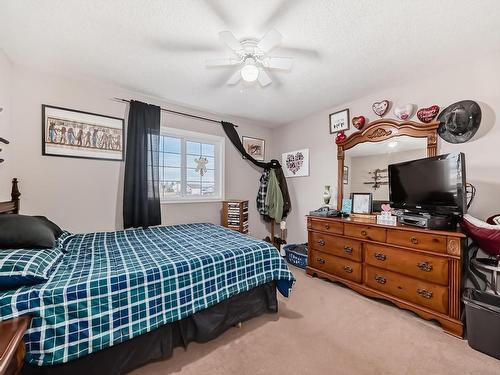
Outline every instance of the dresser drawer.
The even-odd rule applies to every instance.
[[[319,233],[315,232],[311,232],[309,247],[313,249],[341,257],[354,260],[360,262],[362,261],[362,249],[361,242],[347,238]]]
[[[312,230],[321,231],[334,234],[343,234],[343,223],[335,221],[328,220],[324,220],[313,218],[308,218],[309,229]]]
[[[415,304],[423,306],[444,314],[448,314],[448,288],[446,287],[427,282],[398,274],[378,268],[367,265],[365,267],[365,284],[369,287],[383,292]]]
[[[369,240],[380,242],[386,242],[386,229],[378,227],[366,225],[348,224],[346,223],[344,226],[344,235]]]
[[[446,247],[447,241],[446,236],[403,230],[388,230],[387,237],[387,243],[408,247],[418,249],[432,251],[442,253],[446,253]]]
[[[365,263],[381,268],[393,271],[435,283],[444,285],[448,285],[448,260],[447,258],[417,253],[410,250],[404,250],[391,247],[366,243],[364,247],[365,249]]]
[[[362,264],[344,258],[338,257],[325,253],[313,250],[310,253],[309,262],[309,266],[323,271],[330,274],[359,283],[361,283],[362,277]]]

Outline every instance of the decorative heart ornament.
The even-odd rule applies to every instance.
[[[375,114],[381,117],[388,111],[389,107],[389,101],[387,100],[381,100],[383,101],[373,103],[372,108]]]
[[[390,204],[382,204],[381,207],[384,212],[389,212],[391,209]]]
[[[301,152],[297,152],[295,155],[291,154],[287,156],[286,163],[287,167],[294,175],[299,171],[303,164],[304,160],[304,156]]]
[[[364,126],[366,122],[366,118],[363,116],[352,117],[352,124],[359,130],[361,130]]]
[[[395,108],[394,111],[395,116],[401,120],[405,121],[409,119],[413,116],[414,106],[413,104],[407,104]]]
[[[338,143],[346,139],[347,138],[344,131],[341,131],[337,133],[336,139],[336,143]]]
[[[433,105],[427,108],[422,108],[417,111],[417,116],[420,121],[424,123],[429,123],[433,121],[438,114],[440,109],[440,107],[436,105]]]

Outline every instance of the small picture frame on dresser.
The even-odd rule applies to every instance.
[[[372,211],[372,193],[351,193],[352,207],[352,213],[357,214],[361,214],[370,215]]]

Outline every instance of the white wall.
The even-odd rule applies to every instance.
[[[12,114],[14,129],[12,142],[15,149],[15,163],[12,174],[20,179],[22,213],[46,215],[67,230],[78,232],[101,230],[113,230],[122,228],[122,185],[124,164],[120,162],[41,156],[41,105],[46,104],[113,116],[124,117],[128,109],[125,104],[111,101],[111,97],[131,98],[216,119],[231,121],[239,125],[239,134],[266,139],[266,148],[270,148],[271,131],[247,120],[230,118],[183,108],[115,86],[88,80],[72,79],[15,66],[13,70],[13,110]],[[260,171],[244,161],[227,139],[226,144],[226,198],[248,199],[250,203],[250,233],[260,238],[266,235],[267,231],[256,210],[255,198],[258,190]],[[163,204],[162,209],[162,224],[194,222],[207,222],[220,223],[220,213],[221,203]],[[165,115],[162,119],[163,125],[224,136],[221,126],[216,124],[173,115]],[[2,184],[6,184],[6,179],[2,179]]]
[[[12,92],[12,64],[1,48],[0,51],[0,108],[4,108],[0,113],[0,137],[11,141],[11,132]],[[0,143],[0,147],[2,150],[0,153],[0,158],[6,160],[0,164],[0,181],[2,181],[0,188],[0,201],[10,200],[10,181],[12,176],[11,173],[13,162],[11,155],[11,150],[13,146]]]
[[[422,107],[438,104],[442,109],[459,100],[469,99],[477,101],[482,109],[482,124],[476,136],[468,143],[456,145],[448,144],[439,138],[438,153],[464,152],[466,156],[467,180],[478,188],[476,198],[470,210],[471,214],[481,218],[500,212],[500,200],[498,196],[500,189],[500,159],[497,154],[500,143],[500,127],[496,125],[496,115],[500,110],[500,53],[490,56],[480,56],[474,62],[469,58],[463,60],[462,65],[454,66],[442,71],[409,72],[409,81],[365,96],[353,101],[314,114],[276,129],[273,133],[275,157],[286,151],[303,148],[310,148],[310,177],[288,178],[292,202],[292,211],[287,221],[289,242],[305,242],[307,237],[305,216],[310,210],[318,208],[321,204],[321,198],[324,185],[336,186],[337,174],[336,144],[333,136],[328,134],[328,113],[349,107],[351,116],[365,115],[370,120],[376,119],[370,107],[373,102],[386,98],[397,105],[412,103]],[[391,112],[386,117],[394,117]]]

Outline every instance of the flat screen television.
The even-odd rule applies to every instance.
[[[388,168],[390,195],[390,205],[394,208],[448,215],[460,215],[465,214],[467,210],[465,184],[466,184],[465,157],[464,153],[452,153],[448,154],[389,165]]]

